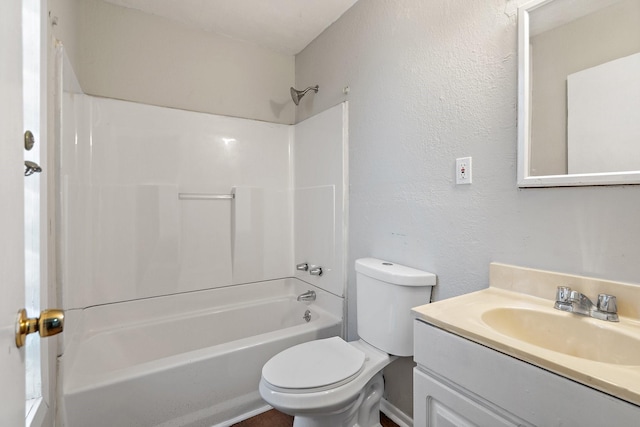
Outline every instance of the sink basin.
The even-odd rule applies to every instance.
[[[488,310],[481,315],[482,321],[496,332],[521,341],[559,353],[597,362],[619,365],[640,365],[640,338],[616,330],[617,324],[563,312],[542,311],[523,308],[500,307]]]

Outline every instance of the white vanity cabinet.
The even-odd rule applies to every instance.
[[[414,356],[417,366],[414,370],[414,427],[472,427],[532,426],[545,427],[635,427],[640,426],[640,407],[634,405],[504,354],[433,326],[417,319],[414,326],[415,349]]]
[[[514,419],[487,401],[474,396],[467,391],[456,386],[443,378],[438,378],[435,374],[427,373],[422,369],[415,367],[414,372],[414,426],[445,427],[468,427],[477,426],[510,427],[529,424]]]

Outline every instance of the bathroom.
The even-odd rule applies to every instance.
[[[356,338],[355,311],[355,260],[369,255],[435,273],[439,279],[431,298],[436,301],[487,288],[491,261],[640,284],[639,245],[640,186],[606,186],[523,188],[517,186],[517,109],[518,91],[517,8],[522,2],[504,0],[428,2],[413,0],[365,0],[357,2],[323,33],[296,55],[275,53],[209,33],[191,30],[181,23],[95,0],[49,0],[48,8],[57,21],[51,33],[63,42],[84,91],[92,95],[176,108],[285,124],[299,123],[347,100],[349,107],[349,200],[347,270],[347,340]],[[412,414],[411,359],[406,357],[385,369],[385,399],[403,414]],[[455,158],[473,157],[473,183],[465,186],[455,185]],[[297,108],[289,100],[289,86],[300,88],[318,84],[320,92],[307,94]]]

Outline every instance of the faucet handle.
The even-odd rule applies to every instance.
[[[308,263],[301,263],[296,265],[296,270],[301,271],[308,271],[309,268]]]
[[[572,305],[570,300],[570,296],[572,292],[570,287],[564,286],[558,286],[556,292],[556,300],[553,308],[560,310],[570,312],[572,311]]]
[[[599,294],[597,302],[597,310],[607,313],[617,313],[617,300],[615,296],[606,294]]]
[[[310,275],[317,276],[321,276],[323,275],[323,271],[322,267],[318,266],[312,266],[312,267],[309,271]]]
[[[566,303],[570,303],[571,288],[566,286],[559,286],[557,287],[556,296],[556,302]]]

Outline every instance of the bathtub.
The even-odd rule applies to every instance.
[[[167,426],[194,427],[226,426],[267,409],[257,392],[262,366],[272,356],[290,346],[310,340],[342,334],[342,299],[297,279],[283,279],[106,305],[67,311],[62,355],[59,359],[58,424],[68,427],[126,427]],[[296,296],[308,290],[317,292],[317,301],[310,303],[296,302]],[[304,320],[306,310],[310,311],[310,321]]]

